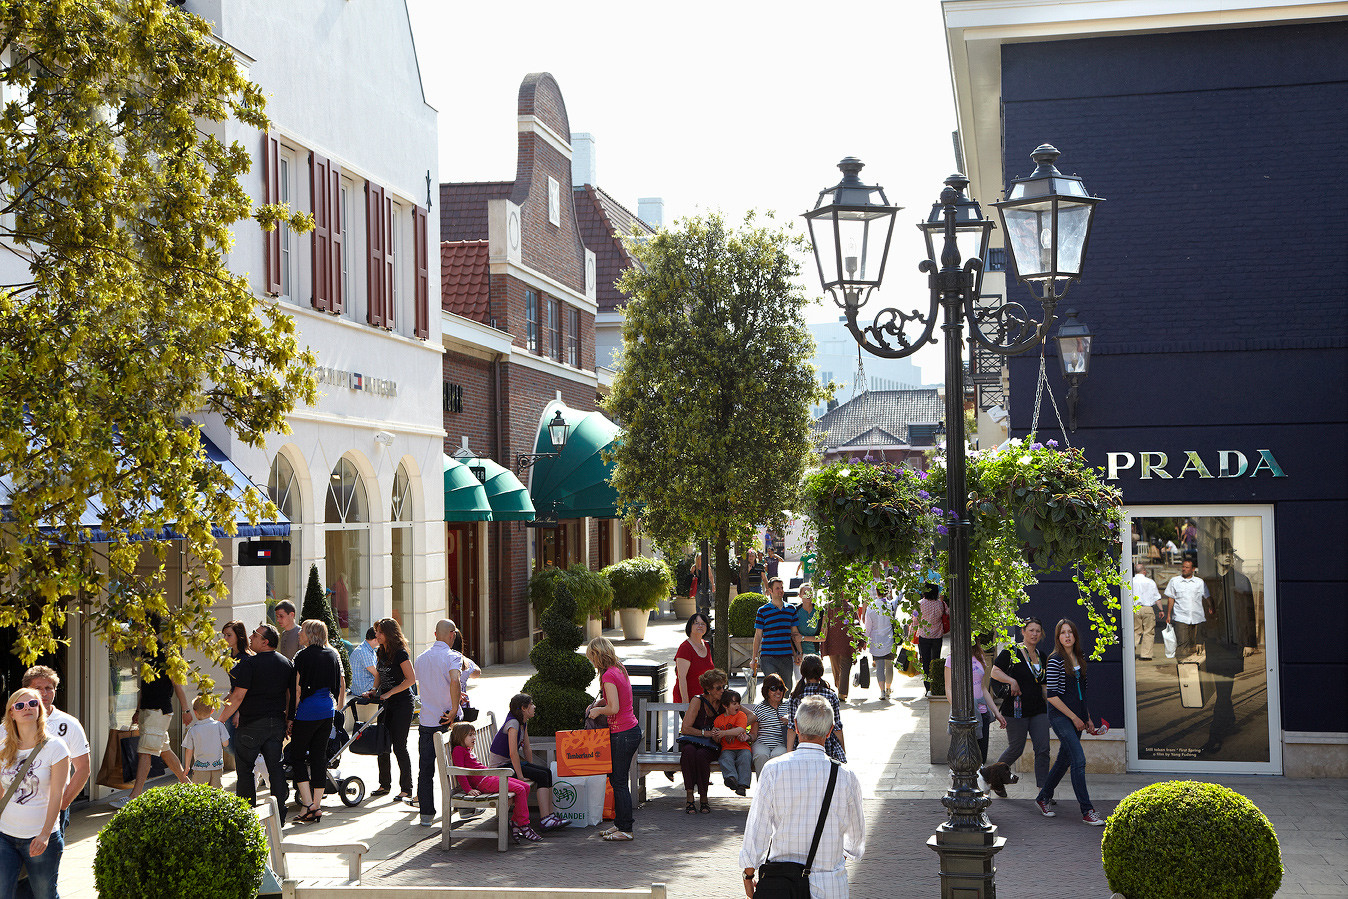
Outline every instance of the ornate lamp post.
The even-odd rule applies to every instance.
[[[897,208],[889,205],[881,188],[860,182],[861,161],[851,156],[838,163],[844,177],[837,186],[821,191],[816,207],[806,214],[822,286],[845,312],[846,324],[859,345],[876,356],[904,358],[931,341],[942,310],[946,368],[947,482],[946,508],[959,516],[950,529],[948,594],[951,608],[952,669],[948,689],[951,699],[951,739],[948,757],[953,787],[942,801],[950,816],[928,843],[940,856],[943,899],[995,897],[993,856],[1006,843],[984,814],[990,800],[977,787],[979,760],[972,675],[968,549],[971,527],[967,507],[964,411],[964,324],[982,347],[1008,357],[1040,344],[1053,324],[1056,304],[1080,273],[1096,198],[1088,196],[1079,178],[1062,176],[1053,165],[1059,151],[1045,144],[1031,155],[1039,166],[1029,178],[1015,180],[999,208],[1020,279],[1038,290],[1040,319],[1015,301],[989,308],[977,304],[992,222],[984,218],[978,203],[964,194],[969,182],[962,174],[951,175],[922,228],[928,256],[918,267],[929,275],[930,301],[927,310],[883,308],[865,320],[860,315],[873,290],[881,285]]]
[[[550,442],[553,447],[553,452],[547,453],[518,453],[516,463],[516,474],[520,473],[540,459],[557,457],[565,447],[569,436],[570,425],[564,419],[560,410],[556,410],[554,417],[547,426]]]

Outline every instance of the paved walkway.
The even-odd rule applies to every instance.
[[[648,779],[648,802],[638,810],[635,843],[602,844],[593,828],[553,832],[542,845],[514,848],[502,855],[486,840],[464,841],[448,852],[438,849],[439,828],[418,827],[416,811],[383,797],[351,810],[331,802],[321,825],[287,827],[287,838],[311,843],[364,841],[370,844],[364,882],[394,885],[475,884],[626,887],[657,881],[668,883],[671,897],[742,897],[737,855],[749,804],[714,782],[711,815],[684,815],[682,786],[656,774]],[[929,764],[927,710],[920,681],[901,679],[890,703],[876,701],[877,690],[854,690],[843,721],[851,766],[859,773],[867,800],[868,854],[851,869],[852,896],[939,896],[937,860],[925,841],[946,818],[939,801],[949,787],[948,771]],[[995,800],[990,814],[1008,845],[997,857],[1000,894],[1012,897],[1043,895],[1047,881],[1058,898],[1104,899],[1109,896],[1100,861],[1100,829],[1080,824],[1068,784],[1060,788],[1059,818],[1043,819],[1032,804],[1034,788],[1025,781],[1009,788],[1009,800]],[[1338,780],[1298,780],[1276,777],[1211,778],[1248,796],[1270,817],[1281,843],[1286,874],[1278,896],[1348,896],[1348,785]],[[62,899],[94,899],[92,867],[98,829],[112,817],[109,805],[98,804],[78,813],[72,822],[60,883]],[[509,699],[533,671],[527,663],[497,666],[472,684],[473,704],[503,717]],[[644,643],[618,643],[619,654],[628,662],[669,661],[683,634],[682,625],[668,620],[651,625]],[[1124,796],[1164,775],[1090,775],[1090,789],[1098,811],[1107,815]],[[292,869],[313,876],[341,876],[345,866],[332,856],[293,855]],[[377,784],[373,759],[347,755],[344,761],[373,788]]]

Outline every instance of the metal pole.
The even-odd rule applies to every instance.
[[[947,476],[946,512],[956,516],[949,526],[950,551],[946,590],[951,610],[951,673],[946,683],[951,705],[951,739],[947,758],[952,772],[952,788],[942,800],[950,818],[927,843],[940,857],[943,899],[996,899],[993,857],[1006,843],[983,813],[990,801],[977,787],[977,774],[980,763],[972,670],[972,635],[969,581],[969,539],[972,525],[968,516],[965,455],[963,297],[973,277],[962,269],[955,228],[958,191],[948,186],[943,192],[945,235],[940,271],[930,275],[931,290],[938,292],[944,310],[945,360],[946,364]]]

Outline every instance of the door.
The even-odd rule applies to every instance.
[[[1129,765],[1132,770],[1195,773],[1282,773],[1277,666],[1275,588],[1272,508],[1255,506],[1138,507],[1127,512],[1132,538],[1125,545],[1125,597],[1131,606],[1122,614],[1124,639],[1132,639],[1133,652],[1124,652]],[[1173,628],[1174,646],[1167,646],[1166,626]]]
[[[473,523],[447,525],[446,544],[446,589],[448,617],[454,621],[463,640],[462,652],[475,660],[481,659],[481,648],[477,645],[480,633],[481,603],[478,593],[479,582],[477,525]]]

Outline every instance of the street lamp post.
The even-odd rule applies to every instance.
[[[1005,843],[984,813],[990,801],[977,786],[979,756],[972,675],[968,544],[972,525],[968,516],[964,413],[964,327],[967,319],[971,337],[987,350],[1009,357],[1039,344],[1052,326],[1057,302],[1080,273],[1096,198],[1088,196],[1079,178],[1062,176],[1053,165],[1059,151],[1045,144],[1031,155],[1039,166],[1030,178],[1016,180],[999,207],[1020,280],[1039,289],[1040,320],[1015,301],[988,308],[978,303],[992,221],[985,219],[977,202],[965,195],[968,178],[952,174],[922,228],[928,253],[919,268],[928,274],[931,301],[926,311],[885,307],[863,322],[860,311],[881,282],[898,207],[890,206],[881,188],[860,182],[861,161],[851,156],[839,163],[843,181],[821,192],[815,208],[806,214],[822,286],[844,311],[848,329],[861,347],[883,358],[902,358],[931,342],[938,319],[943,319],[946,371],[947,481],[946,509],[957,516],[949,531],[948,595],[951,608],[952,665],[948,686],[951,702],[949,761],[953,786],[943,799],[949,819],[927,843],[940,855],[943,899],[992,899],[996,896],[993,856]]]

